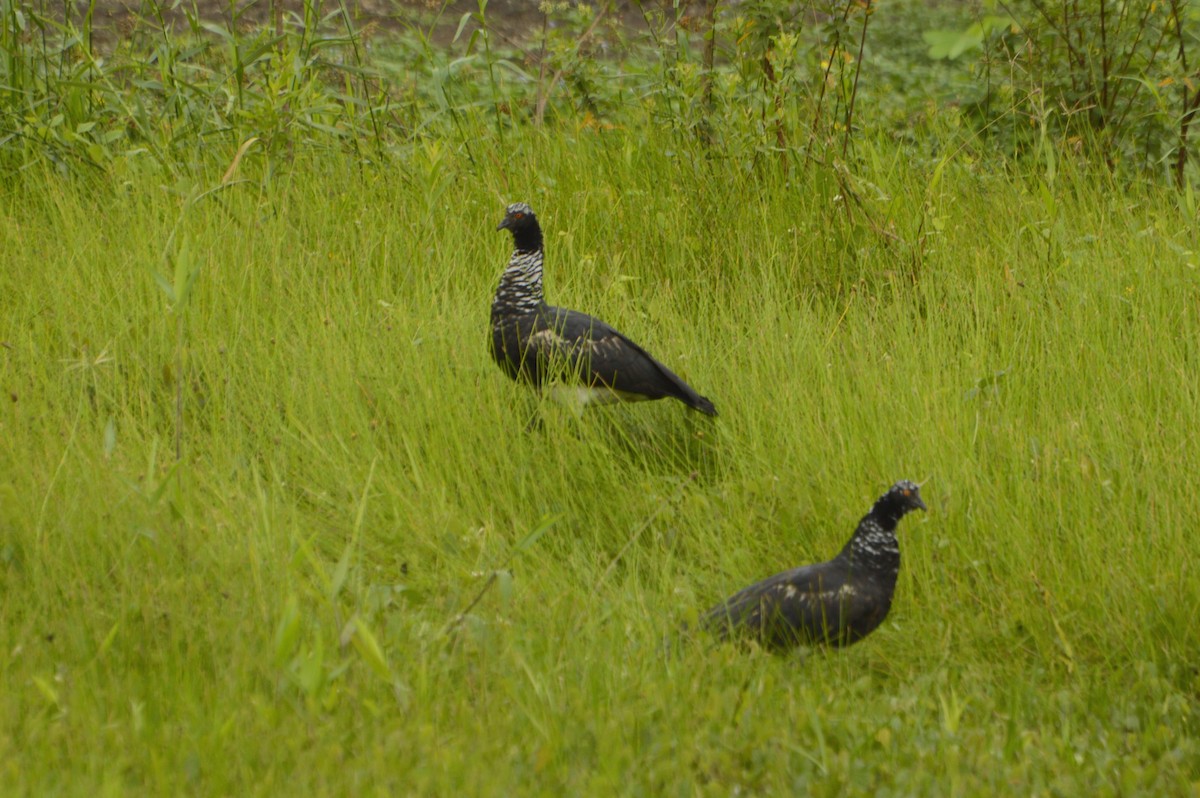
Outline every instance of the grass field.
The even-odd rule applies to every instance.
[[[1187,195],[1119,185],[1063,162],[1052,174],[914,159],[884,143],[867,143],[855,202],[818,167],[781,176],[695,158],[646,128],[478,139],[472,149],[421,145],[390,172],[361,171],[347,158],[304,159],[283,170],[251,148],[231,185],[211,194],[228,162],[181,186],[133,172],[100,187],[29,172],[3,189],[0,248],[0,776],[6,795],[844,795],[1200,795],[1200,559],[1195,538],[1200,406],[1200,223]],[[513,200],[529,200],[547,228],[547,299],[596,313],[650,349],[719,407],[714,421],[670,401],[574,412],[540,404],[499,372],[486,353],[488,303],[511,244],[494,226]],[[874,498],[899,478],[922,480],[929,509],[900,525],[904,563],[891,616],[873,636],[848,650],[779,656],[692,640],[670,655],[660,643],[683,622],[757,577],[834,554]]]

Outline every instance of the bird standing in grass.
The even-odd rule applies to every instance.
[[[895,531],[898,521],[912,509],[926,509],[915,482],[899,481],[885,493],[859,523],[851,539],[833,560],[778,573],[737,593],[707,613],[699,624],[722,640],[731,637],[755,639],[767,649],[779,651],[804,643],[825,643],[837,647],[853,644],[878,627],[889,613],[900,563],[900,553]]]
[[[717,415],[714,405],[635,343],[604,322],[582,313],[545,304],[542,283],[544,254],[543,235],[533,210],[525,202],[510,205],[497,229],[508,229],[514,238],[514,251],[499,283],[491,308],[492,355],[505,373],[516,380],[528,382],[540,390],[550,390],[559,399],[583,405],[672,397],[701,412],[713,416]]]

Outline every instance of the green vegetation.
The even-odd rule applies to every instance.
[[[1191,795],[1200,785],[1200,564],[1196,546],[1200,336],[1200,204],[1191,188],[1096,161],[1052,131],[994,157],[968,115],[913,98],[920,116],[901,119],[884,72],[864,73],[850,128],[846,106],[817,126],[799,54],[794,92],[752,107],[733,76],[756,61],[730,61],[712,87],[719,114],[708,114],[689,50],[669,69],[647,55],[641,95],[614,88],[592,106],[563,89],[536,125],[537,89],[476,40],[470,63],[405,38],[388,53],[412,67],[408,107],[359,103],[393,84],[339,84],[345,104],[321,105],[336,82],[312,73],[307,107],[247,91],[243,114],[154,117],[158,126],[68,128],[106,151],[32,131],[0,142],[6,178],[0,199],[0,601],[0,779],[6,794],[821,795]],[[495,228],[507,200],[529,200],[547,228],[549,300],[595,312],[658,354],[719,408],[713,421],[665,401],[575,413],[541,403],[502,375],[486,354],[488,304],[510,244]],[[880,491],[901,477],[921,480],[930,511],[901,525],[904,564],[891,617],[871,638],[845,651],[775,656],[697,641],[664,647],[679,625],[754,578],[833,554]],[[924,74],[950,75],[948,64],[919,62]],[[577,54],[597,75],[616,67]],[[389,72],[382,46],[370,80]]]

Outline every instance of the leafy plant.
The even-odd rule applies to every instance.
[[[159,0],[148,3],[150,17],[136,20],[134,32],[102,47],[94,42],[91,14],[78,21],[57,14],[46,0],[38,7],[13,0],[0,0],[0,114],[8,134],[0,137],[0,167],[12,170],[45,158],[64,172],[102,170],[115,160],[148,155],[166,172],[180,172],[200,161],[215,141],[226,143],[226,157],[244,140],[257,136],[270,151],[287,155],[297,147],[348,147],[362,157],[381,157],[384,132],[380,117],[389,100],[375,72],[362,60],[361,33],[354,28],[343,4],[323,14],[320,0],[304,0],[301,15],[282,15],[280,32],[245,27],[238,7],[233,7],[225,25],[198,17],[198,11],[181,5],[192,34],[175,34]]]
[[[982,16],[963,30],[935,29],[924,33],[931,58],[960,59],[981,49],[976,71],[988,88],[986,97],[975,105],[980,125],[991,137],[1006,136],[1015,151],[1037,142],[1043,128],[1064,144],[1077,150],[1085,146],[1112,169],[1131,164],[1136,170],[1169,171],[1177,185],[1182,186],[1191,148],[1190,129],[1200,104],[1200,71],[1200,7],[1175,0],[1105,0],[1051,4],[1036,0],[1019,0],[1010,4],[987,0]]]

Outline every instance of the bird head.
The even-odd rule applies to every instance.
[[[919,487],[916,483],[907,480],[903,480],[894,484],[879,500],[876,504],[876,508],[897,519],[902,517],[909,512],[916,509],[928,510],[920,496]]]
[[[520,202],[509,205],[506,209],[506,215],[497,227],[497,230],[508,229],[516,235],[520,231],[537,226],[537,219],[531,207],[527,203]]]
[[[498,226],[497,230],[508,229],[512,234],[515,248],[519,252],[535,252],[541,250],[543,245],[542,232],[532,208],[526,203],[520,202],[512,204],[507,207],[505,216]]]

